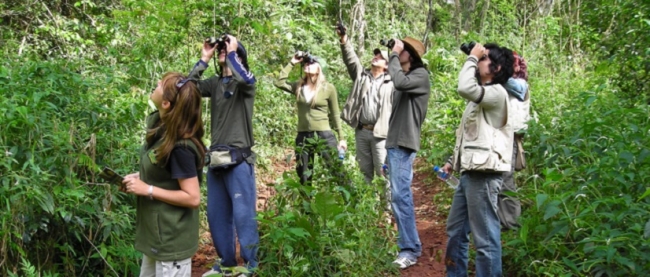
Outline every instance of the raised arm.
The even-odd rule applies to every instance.
[[[227,54],[225,62],[227,67],[229,68],[232,73],[233,78],[237,84],[242,89],[238,90],[249,96],[253,96],[255,93],[255,86],[256,80],[254,75],[243,65],[248,62],[243,58],[245,57],[240,57],[237,51],[240,49],[239,44],[236,37],[228,35],[228,40],[226,40],[226,44]],[[241,53],[245,54],[245,50]],[[242,50],[244,49],[242,45]]]
[[[287,81],[289,74],[295,65],[291,62],[285,66],[280,72],[279,76],[278,77],[274,82],[274,86],[286,92],[294,94],[295,83],[291,83]]]
[[[343,60],[347,68],[348,72],[350,76],[353,81],[357,79],[360,76],[364,69],[357,55],[356,54],[350,41],[348,39],[346,34],[341,37],[341,43],[340,43],[342,54]]]
[[[239,90],[251,96],[254,95],[255,91],[253,88],[255,87],[256,79],[252,72],[248,71],[241,62],[236,52],[229,52],[226,59],[226,64],[230,69],[233,75],[232,75],[234,79],[237,83],[237,85],[246,89]]]
[[[207,62],[202,61],[204,60],[199,60],[194,66],[190,72],[188,78],[193,80],[197,80],[197,86],[200,92],[203,97],[210,97],[211,93],[214,89],[212,80],[210,79],[205,80],[201,80],[201,76],[208,66]]]
[[[407,73],[404,72],[399,61],[398,53],[393,51],[390,56],[388,70],[393,82],[395,90],[411,94],[426,94],[430,92],[430,87],[429,74],[427,70],[423,68],[419,68]]]
[[[508,96],[496,89],[502,85],[495,85],[481,86],[475,76],[478,61],[477,57],[470,55],[460,71],[458,86],[458,92],[460,96],[468,100],[476,103],[487,109],[499,107],[503,104],[503,100]]]

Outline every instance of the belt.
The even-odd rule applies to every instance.
[[[374,130],[374,125],[366,125],[362,124],[360,125],[362,129],[364,129],[372,131]]]

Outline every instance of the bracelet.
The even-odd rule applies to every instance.
[[[152,200],[153,200],[153,185],[150,185],[148,192],[149,199]]]

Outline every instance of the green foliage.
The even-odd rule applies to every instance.
[[[642,196],[647,189],[647,183],[650,177],[644,170],[650,163],[648,146],[648,106],[642,105],[631,108],[611,106],[612,92],[604,85],[599,85],[581,93],[566,105],[556,118],[562,118],[562,124],[555,125],[552,137],[539,130],[545,126],[533,125],[529,150],[533,161],[543,179],[534,182],[535,187],[526,189],[526,195],[535,205],[527,210],[520,230],[507,244],[505,252],[512,264],[529,264],[523,275],[537,275],[544,273],[555,275],[606,276],[640,276],[649,270],[650,259],[645,254],[650,248],[650,240],[644,236],[644,224],[650,216],[647,206],[650,202]]]
[[[649,74],[650,70],[650,36],[646,35],[650,32],[650,3],[634,1],[587,1],[582,4],[583,15],[585,26],[591,30],[584,38],[584,48],[592,49],[599,58],[598,71],[604,71],[602,75],[612,75],[612,80],[623,99],[628,100],[632,103],[643,102],[649,105],[650,101],[650,78]]]
[[[271,82],[295,50],[307,50],[328,60],[327,78],[337,89],[342,103],[351,85],[341,59],[334,25],[340,12],[364,66],[381,38],[410,36],[420,39],[427,33],[425,61],[431,74],[432,90],[427,117],[423,124],[420,156],[430,164],[441,164],[452,151],[457,125],[466,102],[456,94],[457,74],[466,57],[458,49],[459,44],[470,40],[501,43],[524,55],[529,64],[533,117],[525,144],[528,154],[528,168],[517,176],[525,206],[521,230],[504,234],[504,269],[518,276],[639,276],[650,270],[647,256],[650,233],[648,169],[648,126],[650,31],[650,5],[643,1],[615,0],[582,1],[490,0],[459,0],[459,6],[431,0],[431,20],[427,26],[428,1],[275,0],[215,1],[183,0],[22,1],[10,0],[0,3],[0,51],[4,58],[0,69],[0,202],[5,212],[0,215],[0,272],[13,276],[49,276],[64,272],[66,276],[137,275],[139,254],[133,248],[133,199],[96,179],[97,168],[108,165],[124,175],[137,169],[136,151],[143,135],[141,122],[147,112],[144,97],[162,73],[169,70],[185,72],[199,59],[202,38],[227,32],[238,36],[249,50],[249,63],[258,80],[254,124],[259,173],[272,172],[274,164],[294,143],[296,122],[294,97],[273,87]],[[311,187],[300,187],[289,172],[278,182],[270,210],[260,213],[262,276],[378,276],[396,273],[388,266],[394,250],[394,232],[381,226],[383,216],[372,187],[353,174],[354,190],[340,186],[332,175],[317,166],[318,181]],[[432,202],[443,207],[450,205],[449,193],[431,196]],[[353,161],[345,161],[350,172],[355,171]],[[353,130],[346,127],[345,132],[351,139]],[[205,73],[206,78],[215,72],[214,67]]]
[[[359,173],[352,174],[353,188],[341,183],[340,174],[347,165],[322,165],[318,164],[311,174],[315,177],[311,186],[302,186],[292,172],[285,172],[282,179],[274,187],[277,193],[267,210],[258,215],[262,237],[260,248],[261,269],[260,276],[380,276],[387,273],[394,273],[395,268],[390,265],[395,250],[390,245],[395,236],[392,226],[385,223],[385,212],[380,202],[377,187],[385,181],[376,180],[378,184],[370,184],[363,182]],[[346,159],[345,163],[354,162]],[[323,143],[320,147],[328,147]]]
[[[133,231],[133,219],[124,215],[133,212],[129,198],[121,197],[116,188],[96,181],[97,163],[131,171],[135,162],[129,152],[134,153],[137,146],[129,143],[134,138],[128,124],[132,124],[133,110],[144,110],[130,98],[114,101],[119,92],[102,86],[105,79],[114,77],[107,72],[91,76],[84,76],[65,68],[81,68],[80,64],[61,62],[45,62],[16,59],[6,61],[0,80],[2,95],[8,96],[0,99],[0,111],[3,115],[0,119],[0,144],[4,152],[0,164],[0,201],[6,208],[1,219],[2,255],[7,260],[2,266],[3,271],[15,272],[21,258],[42,270],[66,271],[72,275],[97,274],[115,274],[113,267],[136,267],[135,253],[129,239]],[[126,153],[112,152],[116,149],[128,149]]]

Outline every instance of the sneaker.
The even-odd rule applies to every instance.
[[[392,263],[398,265],[400,269],[404,269],[416,264],[417,262],[418,261],[414,259],[412,260],[406,257],[399,257]]]

